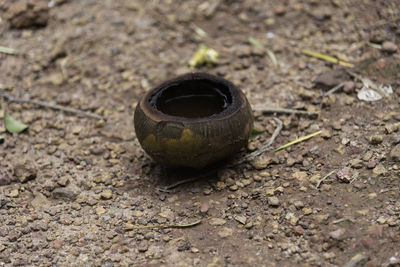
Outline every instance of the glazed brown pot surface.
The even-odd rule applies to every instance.
[[[163,83],[147,93],[138,104],[135,111],[134,124],[137,138],[145,151],[157,162],[166,166],[180,166],[200,168],[233,155],[246,145],[253,126],[253,117],[251,108],[243,92],[227,80],[206,73],[189,73]]]

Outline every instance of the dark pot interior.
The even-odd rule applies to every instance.
[[[160,89],[150,100],[152,106],[161,112],[168,115],[186,118],[199,118],[210,117],[219,114],[228,108],[232,103],[232,95],[229,88],[226,85],[218,83],[214,81],[198,79],[196,80],[185,80],[178,83],[173,83]]]

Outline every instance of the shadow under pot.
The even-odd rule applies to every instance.
[[[147,93],[138,104],[135,111],[134,120],[136,135],[143,149],[157,162],[165,166],[174,167],[182,166],[186,167],[199,168],[232,156],[247,144],[253,125],[253,117],[251,108],[243,92],[227,80],[206,73],[189,73],[163,83]]]

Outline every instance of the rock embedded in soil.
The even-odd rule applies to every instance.
[[[390,155],[391,160],[395,161],[396,162],[400,162],[400,144],[397,145],[391,150]]]
[[[26,162],[17,164],[14,168],[14,176],[22,183],[23,183],[27,182],[36,178],[37,172],[36,168],[35,167],[31,162],[27,161]]]
[[[34,0],[20,0],[16,1],[13,0],[4,16],[4,18],[9,22],[11,27],[20,29],[25,28],[35,27],[42,26],[46,26],[48,22],[49,16],[49,9],[46,1]]]
[[[314,83],[317,87],[321,87],[323,89],[330,89],[335,86],[341,83],[346,81],[349,77],[347,73],[343,70],[329,70],[331,71],[327,71],[323,72],[316,77],[313,81]]]
[[[280,205],[280,201],[279,200],[276,196],[271,196],[273,197],[269,197],[268,200],[268,204],[272,207],[278,207]]]
[[[392,42],[388,41],[384,41],[386,42],[383,42],[382,46],[382,50],[385,52],[391,53],[395,53],[397,50],[398,49],[396,44]]]

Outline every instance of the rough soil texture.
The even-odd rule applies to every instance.
[[[400,14],[398,1],[349,0],[313,1],[244,0],[206,1],[122,1],[10,1],[0,2],[0,44],[20,51],[20,55],[0,54],[0,75],[1,91],[16,97],[48,102],[103,115],[106,120],[98,120],[30,104],[9,103],[2,98],[0,118],[4,118],[4,111],[29,125],[29,129],[19,135],[7,133],[1,121],[0,134],[5,137],[0,146],[0,266],[283,266],[306,265],[331,266],[398,266],[400,259],[400,76]],[[233,168],[225,167],[203,179],[176,187],[169,192],[160,192],[158,188],[189,176],[178,171],[167,172],[151,160],[138,145],[133,128],[133,114],[136,103],[145,92],[164,80],[189,71],[188,62],[201,42],[219,51],[221,60],[217,66],[198,69],[227,78],[244,90],[252,106],[291,108],[321,112],[317,118],[277,114],[285,126],[272,146],[276,147],[302,136],[321,130],[323,134],[278,152],[270,151],[252,161]],[[313,81],[321,73],[344,68],[301,54],[302,49],[318,51],[356,64],[355,72],[379,84],[391,85],[394,93],[380,101],[368,103],[356,98],[363,83],[345,74],[339,75],[329,72]],[[245,153],[258,148],[267,141],[276,126],[271,114],[255,113],[256,127],[266,129],[266,133],[250,143]],[[134,230],[133,226],[188,224],[200,219],[202,224],[187,228]],[[275,53],[279,65],[275,68],[267,54],[248,42],[251,36]],[[322,96],[326,89],[347,81],[344,88],[328,96]],[[196,35],[196,26],[204,30],[208,37]]]

